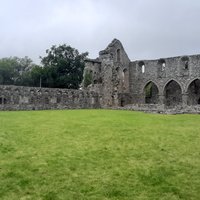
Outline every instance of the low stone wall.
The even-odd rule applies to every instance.
[[[166,105],[152,104],[133,104],[135,105],[131,104],[133,105],[127,105],[124,107],[116,108],[118,109],[127,110],[140,111],[154,113],[172,114],[182,114],[186,113],[195,114],[200,114],[200,105],[188,106],[189,105],[183,106],[176,106],[173,108],[168,108],[164,106]]]
[[[100,107],[98,94],[94,92],[90,92],[86,90],[82,91],[82,90],[56,89],[58,88],[43,88],[31,87],[11,86],[0,86],[0,110],[35,110],[58,109],[69,109],[92,108],[98,108]]]

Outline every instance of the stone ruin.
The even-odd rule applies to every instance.
[[[94,92],[86,90],[73,90],[69,89],[47,88],[31,87],[9,86],[0,86],[0,110],[37,110],[60,109],[77,109],[94,108],[98,108],[100,107],[98,99],[98,94]]]
[[[51,88],[41,88],[10,86],[0,86],[0,110],[32,110],[55,109],[68,109],[91,108],[107,108],[118,109],[137,110],[150,112],[167,113],[200,113],[200,55],[184,56],[169,58],[161,58],[157,60],[146,60],[130,61],[120,41],[115,38],[105,50],[99,52],[99,57],[95,59],[85,59],[85,66],[82,89],[78,90],[59,89]]]
[[[157,60],[146,60],[130,61],[120,41],[116,39],[114,39],[105,50],[99,52],[99,57],[95,59],[86,59],[85,76],[90,74],[91,80],[91,84],[86,87],[88,89],[99,94],[99,103],[102,108],[115,108],[165,113],[196,113],[200,112],[200,55],[184,56],[169,58],[161,58]]]

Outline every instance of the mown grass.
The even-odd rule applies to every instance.
[[[0,112],[0,200],[7,200],[90,200],[170,200],[176,200],[180,199],[189,200],[196,200],[200,199],[200,115],[166,115],[148,114],[137,112],[102,110],[68,110],[64,111],[40,111],[18,112]]]

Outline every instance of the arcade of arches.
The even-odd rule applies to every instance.
[[[164,89],[164,94],[163,92],[164,98],[164,102],[165,106],[170,107],[168,108],[173,107],[178,105],[182,105],[183,102],[182,97],[183,92],[180,85],[174,80],[170,80],[166,85]],[[196,105],[200,104],[200,80],[198,79],[196,79],[190,83],[187,90],[187,102],[185,102],[189,105]],[[159,102],[159,90],[156,84],[151,81],[144,86],[144,100],[145,104],[158,104]]]

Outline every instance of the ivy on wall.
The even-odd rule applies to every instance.
[[[92,82],[92,73],[90,71],[86,70],[84,75],[84,79],[83,83],[84,87],[88,87]]]

